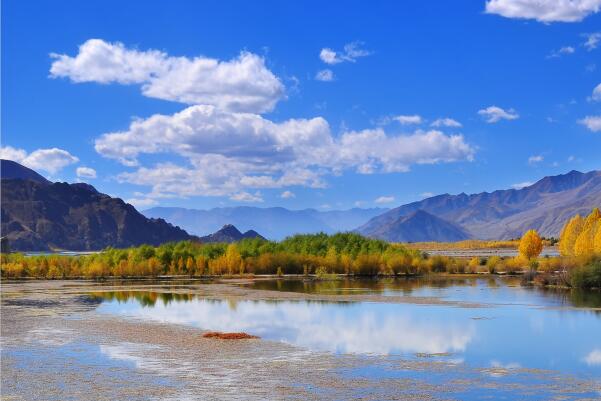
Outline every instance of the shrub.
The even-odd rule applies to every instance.
[[[569,277],[570,281],[570,285],[575,288],[601,288],[601,260],[597,261],[587,265],[574,268],[570,270]]]

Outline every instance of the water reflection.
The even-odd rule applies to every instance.
[[[144,294],[133,292],[128,294],[133,298],[124,302],[125,293],[107,293],[106,298],[115,300],[101,305],[99,312],[111,313],[162,322],[190,325],[204,329],[231,332],[246,332],[267,339],[280,341],[315,350],[343,353],[395,354],[402,353],[444,354],[464,351],[474,335],[474,323],[467,314],[461,319],[449,316],[443,309],[423,315],[424,308],[415,304],[401,312],[394,304],[356,303],[280,302],[216,300],[207,300],[173,294]]]
[[[520,277],[502,276],[473,277],[457,276],[431,276],[415,278],[354,279],[328,280],[323,281],[307,280],[259,280],[247,285],[254,289],[309,293],[344,295],[374,293],[385,295],[394,295],[428,297],[438,297],[453,301],[511,304],[528,304],[538,306],[567,306],[601,308],[601,291],[570,289],[550,289],[535,287],[521,287],[520,282]]]
[[[345,353],[393,355],[415,358],[434,355],[448,362],[456,361],[474,366],[506,369],[517,366],[599,376],[601,372],[601,325],[600,313],[585,309],[540,306],[597,302],[594,296],[568,292],[531,290],[494,279],[485,278],[476,280],[456,280],[451,284],[440,281],[427,285],[406,287],[396,282],[343,281],[339,282],[307,283],[295,281],[260,282],[256,286],[280,288],[307,288],[312,291],[332,290],[345,292],[352,291],[408,291],[412,295],[434,295],[488,304],[492,307],[469,308],[430,304],[355,302],[265,301],[230,299],[210,300],[190,294],[163,293],[140,291],[100,292],[95,295],[105,301],[98,308],[98,312],[158,322],[187,325],[213,331],[244,332],[269,340],[280,341],[311,350]]]

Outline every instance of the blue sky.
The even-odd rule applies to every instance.
[[[90,182],[103,192],[126,199],[141,209],[156,205],[202,208],[238,205],[332,208],[395,206],[433,194],[488,191],[536,181],[542,176],[601,168],[601,1],[539,2],[528,0],[461,1],[349,2],[343,7],[322,2],[228,2],[5,1],[2,11],[2,156],[19,161],[55,180]]]

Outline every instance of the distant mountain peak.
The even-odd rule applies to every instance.
[[[230,224],[225,224],[222,228],[214,233],[200,238],[200,242],[207,243],[230,243],[239,241],[246,238],[258,238],[265,239],[259,234],[253,230],[249,230],[242,234],[234,225]]]

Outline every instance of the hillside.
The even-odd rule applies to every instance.
[[[363,209],[358,208],[336,211],[319,211],[314,209],[292,210],[280,207],[265,208],[243,206],[239,207],[216,208],[208,210],[189,209],[172,207],[155,207],[142,212],[148,217],[162,218],[185,229],[189,232],[201,236],[214,232],[227,224],[231,224],[243,231],[254,229],[269,239],[276,240],[298,233],[315,233],[320,232],[331,233],[349,231],[365,223],[371,218],[389,210],[381,208]]]
[[[385,225],[380,226],[378,230],[370,234],[371,237],[395,242],[421,242],[428,241],[451,242],[464,240],[470,238],[469,233],[459,226],[444,220],[422,210],[419,210],[406,216],[402,216],[395,220]]]
[[[165,242],[196,238],[189,235],[183,230],[168,223],[161,219],[149,219],[142,215],[131,205],[120,199],[99,193],[92,185],[84,184],[52,183],[33,171],[13,162],[2,161],[1,200],[1,222],[2,236],[8,238],[10,249],[22,251],[45,251],[53,249],[72,250],[98,250],[108,247],[125,247],[145,244],[158,245]]]
[[[398,207],[372,219],[356,230],[367,236],[379,236],[383,229],[403,217],[420,210],[425,211],[460,227],[473,238],[482,239],[507,239],[521,236],[526,229],[535,228],[544,236],[558,236],[562,226],[568,217],[577,213],[584,214],[589,212],[593,207],[601,205],[601,171],[584,172],[572,171],[567,174],[545,177],[534,184],[520,189],[497,190],[491,193],[486,192],[469,195],[462,193],[458,195],[440,195]]]

